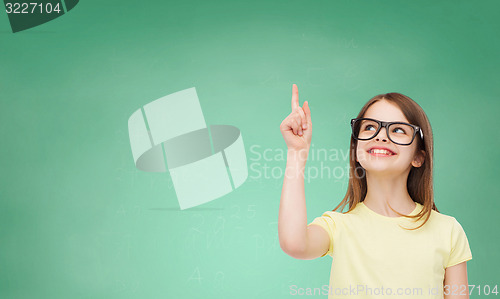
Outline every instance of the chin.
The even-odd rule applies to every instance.
[[[384,161],[366,161],[362,163],[360,163],[367,173],[380,174],[388,175],[386,174],[395,175],[403,175],[407,168],[403,167],[394,165],[388,165],[388,163]]]
[[[367,174],[384,175],[399,176],[404,174],[404,169],[395,168],[391,167],[387,167],[383,166],[377,167],[373,165],[369,165],[371,166],[363,167],[365,170]]]

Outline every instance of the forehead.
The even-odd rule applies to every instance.
[[[363,117],[367,118],[371,118],[382,121],[393,122],[395,121],[408,122],[408,121],[401,110],[396,104],[389,102],[385,100],[379,100],[370,106]]]

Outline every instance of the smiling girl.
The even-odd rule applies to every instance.
[[[300,108],[297,85],[292,86],[292,112],[281,122],[280,129],[288,148],[285,175],[280,203],[278,226],[280,245],[283,251],[294,258],[307,260],[330,255],[333,259],[327,298],[469,298],[469,294],[466,262],[472,258],[467,237],[461,225],[454,217],[441,214],[434,204],[433,191],[433,138],[431,126],[425,113],[419,105],[408,97],[399,93],[380,94],[369,100],[360,111],[357,117],[351,120],[350,165],[349,185],[345,197],[332,211],[327,211],[308,224],[304,188],[304,171],[311,142],[312,131],[311,112],[307,100]],[[347,204],[349,211],[340,213]]]

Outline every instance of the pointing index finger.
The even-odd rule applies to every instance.
[[[292,107],[292,111],[295,111],[299,106],[299,99],[298,88],[296,84],[293,84],[292,89],[292,101],[291,105]]]

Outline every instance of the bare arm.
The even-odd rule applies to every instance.
[[[462,263],[449,267],[445,269],[444,288],[444,299],[469,299],[469,292],[467,272],[467,262],[462,262]]]
[[[325,230],[315,225],[307,227],[307,217],[304,187],[304,170],[306,163],[312,135],[312,126],[309,105],[307,101],[304,104],[304,108],[301,108],[298,103],[298,89],[294,83],[292,95],[292,113],[280,124],[280,129],[286,142],[288,147],[286,168],[280,202],[278,225],[278,229],[280,244],[283,251],[294,258],[301,259],[311,259],[316,258],[324,254],[329,249],[329,237]]]

